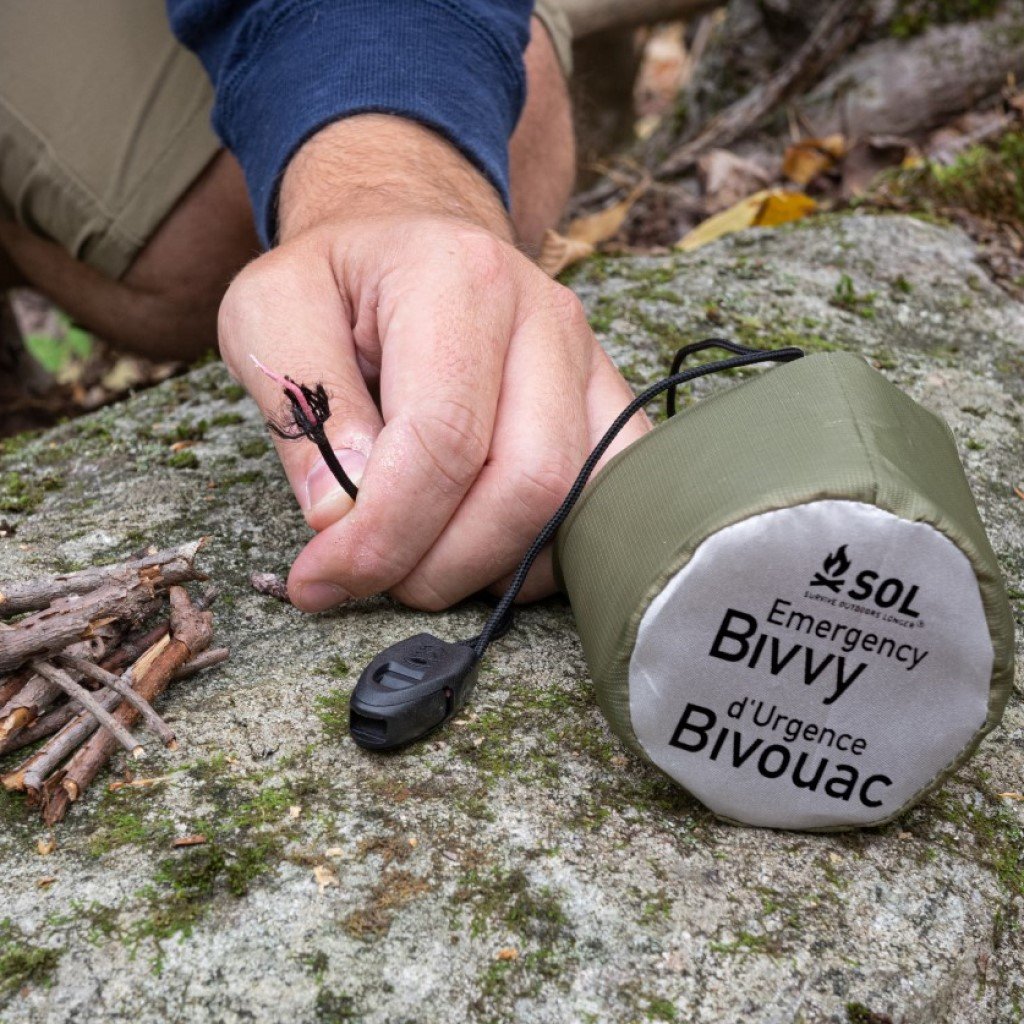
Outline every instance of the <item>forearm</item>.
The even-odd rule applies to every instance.
[[[506,240],[512,240],[512,226],[497,191],[463,155],[435,132],[403,118],[380,114],[364,114],[338,121],[317,133],[302,146],[287,168],[279,194],[278,220],[280,240],[285,241],[326,220],[355,219],[396,212],[453,217],[479,226]]]

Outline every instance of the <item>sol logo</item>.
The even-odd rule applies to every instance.
[[[919,618],[920,612],[912,606],[920,588],[915,584],[909,586],[902,580],[894,576],[880,581],[880,573],[866,568],[857,573],[852,587],[845,592],[848,597],[860,601],[869,601],[881,609],[897,608],[897,612],[910,618]],[[810,582],[809,587],[822,587],[838,594],[843,592],[847,575],[852,570],[852,563],[847,552],[847,545],[843,544],[824,558],[820,572],[815,573]]]

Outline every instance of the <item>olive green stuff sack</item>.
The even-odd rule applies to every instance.
[[[572,603],[601,708],[618,736],[720,816],[737,823],[793,829],[828,829],[883,824],[908,809],[965,762],[1003,714],[1013,678],[1013,624],[998,565],[977,512],[948,427],[854,355],[829,352],[789,362],[689,407],[619,454],[599,474],[557,534],[557,570]]]

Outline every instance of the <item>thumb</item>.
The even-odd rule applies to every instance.
[[[220,320],[221,350],[230,371],[254,398],[268,422],[296,434],[293,409],[283,385],[283,376],[312,387],[322,383],[329,400],[330,414],[324,426],[330,445],[345,472],[357,487],[374,441],[384,425],[358,367],[354,342],[336,280],[328,271],[324,280],[306,263],[299,275],[286,265],[261,268],[257,260],[231,285],[222,305]],[[304,438],[284,438],[274,435],[274,440],[283,468],[310,527],[319,532],[341,518],[352,508],[352,502],[314,444]]]

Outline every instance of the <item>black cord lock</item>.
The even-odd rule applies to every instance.
[[[392,750],[421,738],[446,722],[462,709],[477,679],[479,663],[472,646],[444,641],[430,634],[420,633],[387,648],[373,659],[363,671],[350,700],[350,732],[354,741],[363,748],[378,751]]]

